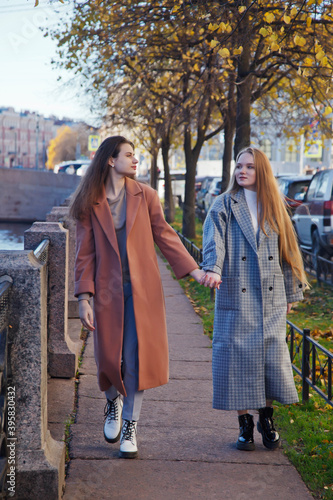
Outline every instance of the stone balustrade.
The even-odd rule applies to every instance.
[[[15,388],[15,498],[19,500],[33,500],[38,499],[57,500],[62,497],[65,477],[65,444],[52,438],[48,428],[47,407],[47,382],[49,377],[71,378],[76,376],[81,342],[73,342],[68,335],[69,291],[71,289],[73,302],[74,278],[73,273],[75,254],[75,223],[68,217],[68,207],[55,207],[50,213],[47,222],[35,222],[24,234],[24,251],[0,251],[0,277],[7,276],[12,280],[8,311],[10,326],[8,333],[8,359],[10,370],[10,385]],[[37,260],[33,251],[44,238],[49,240],[47,263],[42,263]]]

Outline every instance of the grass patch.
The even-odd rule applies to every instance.
[[[288,405],[275,404],[275,424],[281,435],[283,446],[283,451],[299,472],[303,480],[317,499],[333,500],[333,433],[332,426],[333,408],[315,393],[310,393],[310,398],[308,402]],[[296,375],[296,386],[301,398],[301,384]]]
[[[311,289],[305,291],[304,300],[297,304],[287,318],[300,328],[309,328],[311,331],[311,337],[316,340],[327,349],[333,352],[333,289],[328,285],[319,286],[314,278],[308,277],[311,281]]]

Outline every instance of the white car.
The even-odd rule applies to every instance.
[[[213,179],[210,184],[208,191],[205,196],[205,198],[204,205],[206,213],[208,212],[212,204],[218,195],[221,194],[222,183],[222,179],[220,178],[213,178]]]

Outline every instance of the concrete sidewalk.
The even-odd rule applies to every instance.
[[[71,426],[72,436],[70,447],[71,459],[64,497],[65,500],[99,500],[120,499],[171,500],[181,499],[260,500],[267,499],[306,500],[312,497],[295,469],[280,450],[270,451],[262,446],[261,436],[255,431],[256,452],[241,452],[234,447],[238,436],[237,413],[212,410],[211,343],[203,333],[202,324],[180,286],[172,277],[165,264],[159,260],[165,294],[170,351],[170,382],[165,386],[146,391],[138,431],[139,460],[126,460],[118,458],[119,443],[109,445],[103,438],[103,411],[105,403],[104,395],[98,390],[95,362],[93,356],[93,338],[90,334],[80,373],[78,413],[75,424]]]

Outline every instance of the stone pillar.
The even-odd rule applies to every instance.
[[[51,377],[69,378],[74,377],[76,373],[81,346],[79,342],[75,343],[71,340],[68,334],[68,231],[62,227],[61,223],[35,222],[24,234],[24,246],[26,250],[34,250],[44,238],[50,239],[48,266],[49,281],[48,320],[48,371]]]
[[[69,247],[68,270],[68,318],[79,318],[78,302],[74,295],[74,270],[76,246],[76,222],[69,215],[69,207],[63,206],[52,207],[51,212],[47,214],[46,221],[51,222],[61,222],[65,228],[68,229],[69,235]]]
[[[8,444],[14,443],[12,452],[15,456],[15,500],[33,500],[39,499],[57,500],[61,498],[65,475],[65,443],[53,440],[47,426],[47,266],[39,264],[32,251],[0,251],[0,275],[9,275],[13,280],[9,298],[9,359],[11,367],[12,378],[9,382],[15,403],[15,427],[13,440],[8,439]]]

